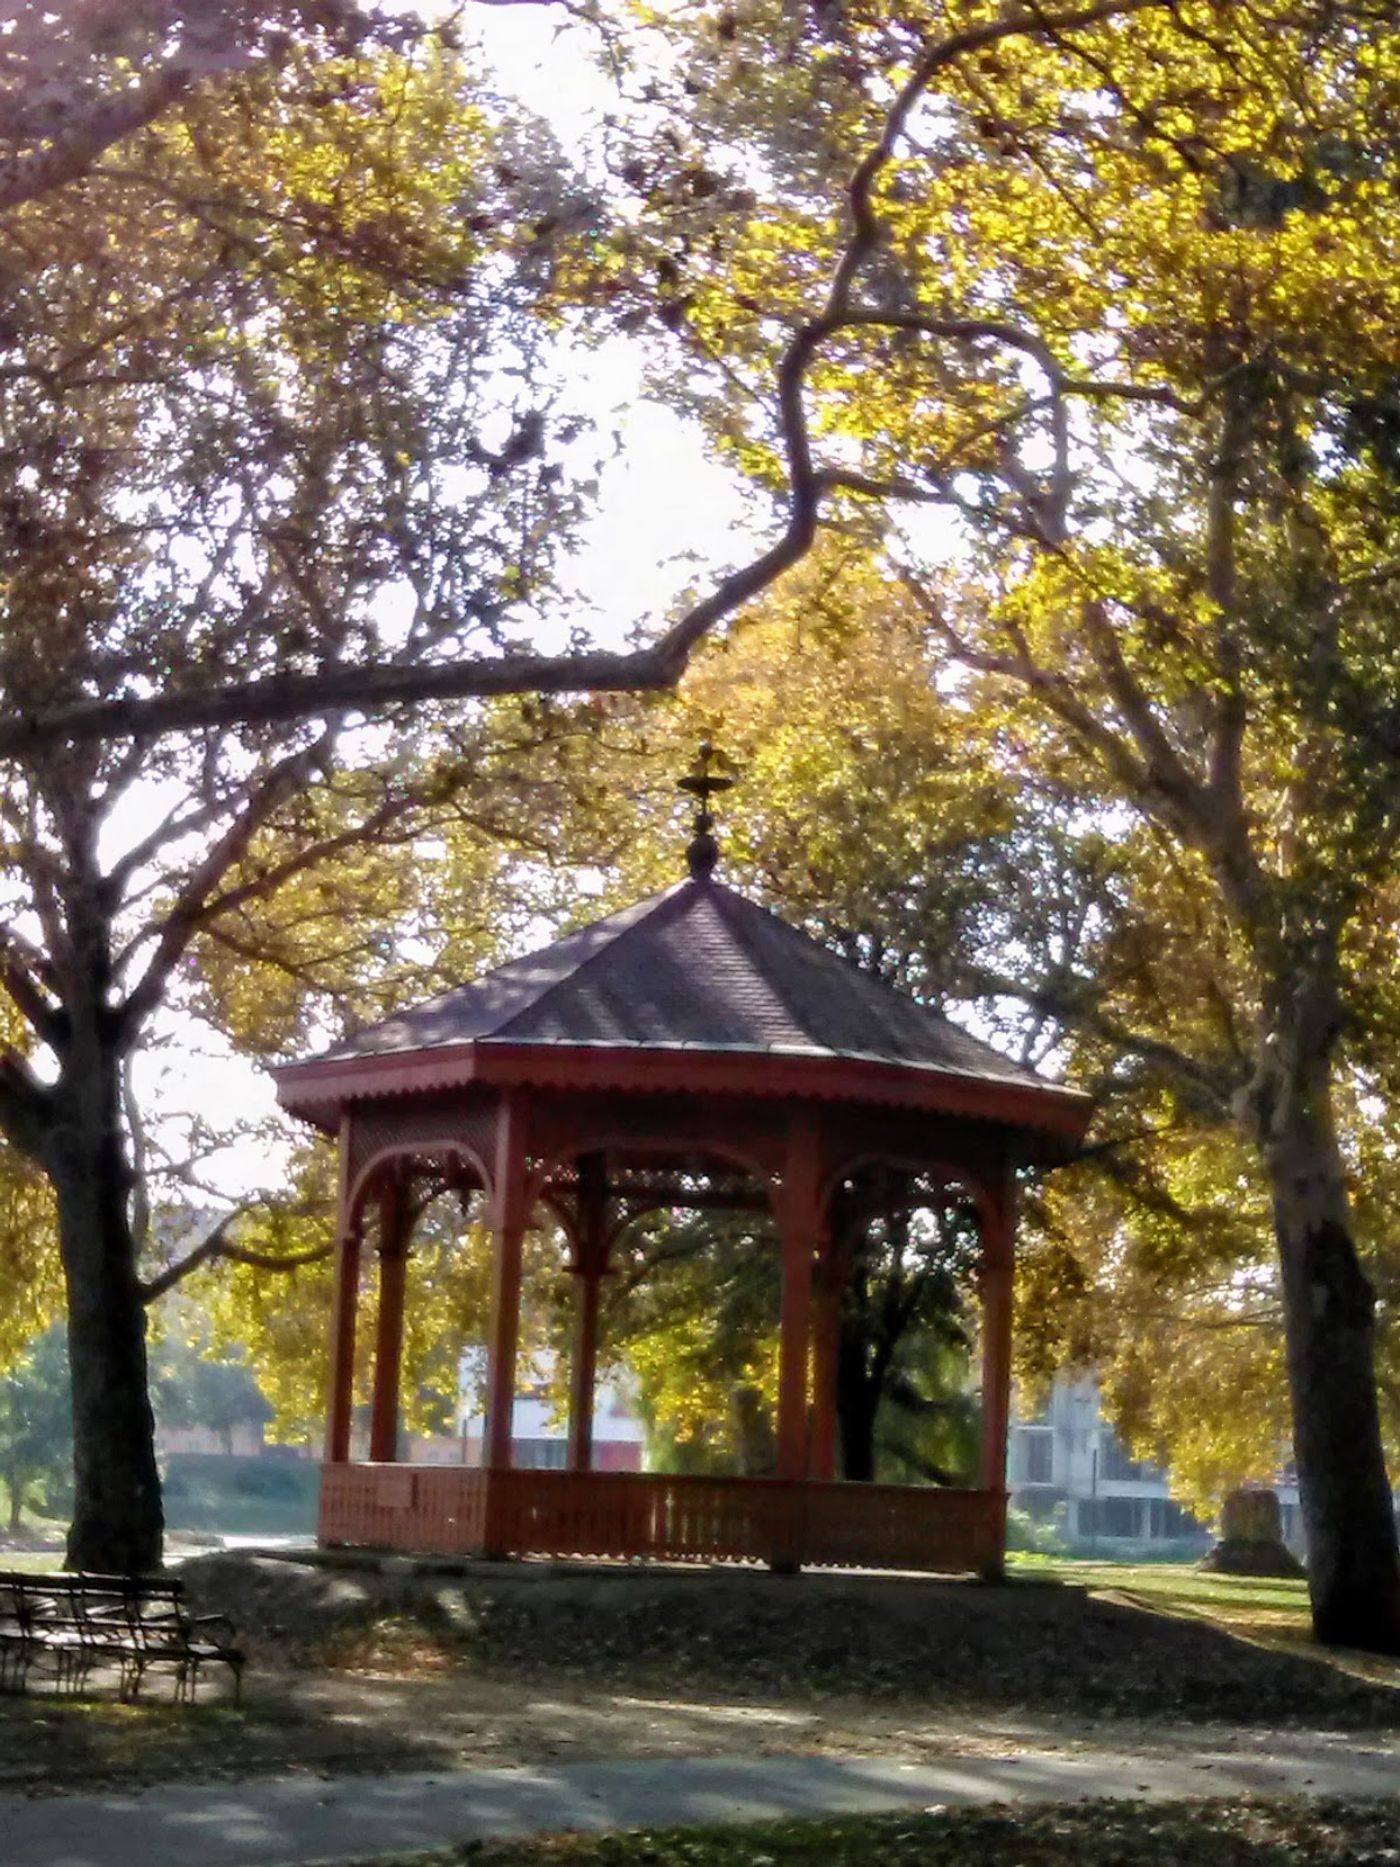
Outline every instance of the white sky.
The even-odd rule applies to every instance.
[[[571,399],[596,421],[601,434],[620,429],[624,447],[603,469],[597,508],[578,549],[564,565],[561,613],[613,644],[633,625],[662,626],[691,585],[703,586],[731,564],[753,554],[755,516],[738,479],[707,458],[700,433],[669,408],[639,395],[641,363],[635,346],[620,338],[580,355],[570,378]],[[576,153],[591,140],[611,97],[609,85],[584,57],[577,33],[560,34],[560,16],[550,7],[481,8],[476,24],[501,89],[550,122],[562,146]],[[237,1054],[219,1034],[170,1013],[155,1023],[153,1050],[136,1060],[133,1083],[154,1132],[178,1152],[179,1116],[194,1109],[216,1124],[222,1111],[249,1121],[278,1116],[270,1074]],[[208,1162],[203,1174],[231,1201],[274,1189],[285,1160],[262,1143],[236,1145]]]

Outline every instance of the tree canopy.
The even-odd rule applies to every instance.
[[[712,7],[657,18],[618,61],[630,112],[609,149],[606,216],[534,129],[502,124],[447,41],[344,6],[210,10],[229,70],[201,83],[195,13],[167,3],[116,13],[93,2],[54,43],[69,128],[9,78],[16,192],[6,226],[14,281],[0,352],[7,491],[0,513],[6,620],[0,748],[19,774],[6,799],[9,996],[27,1027],[0,1076],[0,1124],[57,1189],[81,1423],[90,1361],[132,1397],[142,1388],[116,1067],[214,927],[237,959],[245,910],[284,883],[329,927],[303,881],[322,858],[408,834],[436,862],[486,716],[394,713],[395,702],[522,689],[668,685],[707,632],[808,555],[826,527],[917,620],[941,712],[927,723],[933,798],[973,817],[949,920],[988,1005],[1029,1005],[1028,1042],[1072,1045],[1075,1067],[1183,1138],[1133,1189],[1145,1212],[1220,1182],[1272,1227],[1318,1631],[1371,1646],[1400,1644],[1400,1579],[1376,1398],[1372,1214],[1391,1178],[1374,1108],[1393,1105],[1393,863],[1400,822],[1394,611],[1397,39],[1389,6],[1101,0],[1053,9]],[[579,315],[652,337],[656,381],[774,504],[776,542],[633,649],[542,653],[538,606],[578,505],[567,418],[549,389],[549,325]],[[840,837],[862,835],[888,863],[844,937],[867,956],[907,897],[923,802],[876,826],[837,755],[823,797]],[[985,860],[1022,879],[1000,949],[983,914]],[[319,962],[293,913],[267,924],[287,976]],[[1193,1237],[1216,1271],[1230,1264],[1223,1213]],[[210,961],[201,989],[231,1009],[240,967]],[[137,118],[107,140],[90,132],[114,98]],[[79,1516],[97,1473],[78,1431]],[[126,1266],[99,1309],[94,1263]],[[138,1451],[141,1404],[116,1408]],[[1105,1196],[1102,1249],[1124,1223]],[[306,1016],[289,994],[267,1024]],[[366,707],[391,722],[345,732]]]
[[[715,441],[819,521],[878,532],[882,561],[921,606],[950,679],[995,708],[1025,770],[1155,840],[1218,956],[1216,1015],[1197,1019],[1189,1049],[1164,1031],[1139,1033],[1167,1092],[1212,1102],[1255,1152],[1276,1236],[1315,1619],[1323,1637],[1400,1645],[1400,1575],[1374,1388],[1375,1293],[1362,1265],[1336,1107],[1344,1031],[1364,1029],[1376,924],[1388,898],[1397,830],[1393,580],[1396,38],[1388,10],[1142,2],[1023,14],[954,9],[812,17],[774,7],[729,34],[686,20],[677,84],[699,98],[696,141],[656,155],[645,185],[663,195],[698,147],[743,146],[751,210],[696,208],[684,250],[669,248],[676,340],[702,369],[721,359],[729,390],[713,422]],[[1092,1021],[1096,986],[1074,980],[1077,1020]],[[791,128],[815,120],[824,132],[814,147]]]
[[[9,217],[13,276],[0,343],[0,409],[7,490],[0,501],[1,689],[14,708],[80,706],[136,694],[196,695],[228,675],[279,685],[349,664],[525,639],[583,498],[568,450],[582,429],[560,400],[539,305],[547,264],[525,234],[562,183],[547,136],[491,119],[452,53],[429,43],[317,67],[317,89],[283,88],[283,73],[257,68],[151,122],[124,161]],[[90,1569],[143,1568],[156,1558],[159,1520],[129,1188],[134,1165],[126,1067],[170,1002],[228,1013],[217,962],[196,979],[190,949],[219,924],[221,953],[266,947],[288,971],[302,962],[314,927],[334,927],[347,993],[384,935],[384,905],[364,893],[370,877],[408,913],[405,887],[378,857],[426,840],[472,808],[474,726],[422,714],[350,740],[341,709],[309,722],[200,730],[177,739],[12,745],[0,811],[3,977],[16,1027],[0,1068],[0,1131],[55,1192],[73,1366],[78,1482],[73,1558]],[[288,920],[252,925],[249,908],[286,885]]]

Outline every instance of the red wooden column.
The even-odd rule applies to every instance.
[[[350,1210],[349,1187],[350,1117],[342,1116],[340,1138],[340,1168],[329,1352],[329,1372],[325,1461],[345,1464],[349,1458],[353,1404],[353,1381],[360,1260],[360,1242],[357,1216]]]
[[[812,1418],[808,1471],[812,1480],[831,1482],[836,1476],[837,1428],[837,1369],[840,1339],[841,1312],[846,1270],[835,1228],[828,1223],[821,1230],[818,1249],[818,1276],[813,1333]]]
[[[379,1293],[374,1386],[371,1415],[370,1461],[393,1462],[398,1456],[401,1397],[401,1372],[408,1249],[406,1188],[397,1167],[391,1167],[380,1192],[377,1249],[379,1264]]]
[[[1007,1444],[1010,1407],[1014,1265],[1015,1183],[1009,1169],[982,1207],[982,1374],[981,1378],[982,1422],[980,1474],[981,1488],[1000,1498],[999,1530],[996,1553],[983,1564],[983,1573],[1000,1576],[1004,1566]]]
[[[607,1193],[606,1166],[602,1154],[589,1154],[579,1160],[578,1216],[575,1240],[573,1338],[570,1379],[568,1470],[583,1473],[591,1470],[596,1376],[599,1298],[607,1257]]]
[[[813,1265],[822,1229],[819,1146],[815,1121],[808,1112],[795,1113],[789,1133],[778,1216],[783,1254],[778,1420],[777,1477],[790,1480],[805,1477],[807,1470],[807,1396],[811,1324]]]
[[[522,1276],[522,1249],[526,1212],[526,1104],[517,1091],[506,1091],[498,1109],[493,1194],[494,1247],[491,1322],[487,1369],[485,1463],[490,1470],[509,1470],[512,1462],[512,1428]]]

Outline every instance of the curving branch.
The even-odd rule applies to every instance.
[[[278,1254],[256,1251],[234,1244],[227,1235],[232,1225],[253,1208],[246,1204],[235,1207],[222,1217],[207,1236],[184,1257],[141,1285],[141,1299],[148,1307],[202,1266],[219,1261],[239,1263],[269,1272],[287,1271],[325,1260],[333,1253],[333,1245],[314,1247],[298,1253]]]
[[[1093,4],[1056,13],[1012,6],[1001,16],[948,35],[928,48],[913,68],[888,111],[880,137],[860,162],[848,187],[848,206],[854,231],[835,270],[827,306],[828,315],[847,311],[860,269],[879,245],[880,222],[875,200],[877,186],[906,133],[910,118],[938,74],[963,58],[1014,37],[1051,37],[1142,11],[1169,9],[1175,0],[1098,0]]]
[[[842,328],[875,323],[898,329],[901,319],[857,305],[853,296],[863,268],[880,243],[877,185],[906,133],[911,114],[939,74],[960,60],[1008,39],[1073,32],[1105,21],[1171,5],[1173,0],[1095,0],[1054,12],[1010,6],[1001,16],[943,36],[930,45],[894,99],[877,141],[857,166],[846,191],[851,234],[839,252],[821,313],[794,333],[777,368],[777,403],[787,469],[788,517],[779,538],[750,562],[726,575],[651,645],[631,652],[486,656],[444,663],[363,662],[299,676],[278,675],[197,692],[95,700],[0,717],[0,757],[21,757],[54,743],[155,737],[189,730],[303,720],[339,713],[381,714],[399,705],[515,694],[663,690],[677,685],[695,648],[714,627],[761,593],[801,560],[817,536],[823,492],[837,486],[814,467],[804,404],[805,377],[823,345]],[[1014,327],[962,320],[963,334],[998,338],[1028,351],[1051,373],[1058,484],[1063,485],[1064,377],[1046,347]],[[931,335],[956,336],[951,322],[922,318],[909,323]],[[1107,394],[1110,384],[1085,384],[1085,394]]]
[[[287,798],[295,794],[313,770],[324,761],[331,736],[328,732],[312,745],[279,762],[256,787],[228,829],[209,847],[183,886],[160,931],[153,954],[119,1012],[122,1029],[128,1033],[136,1031],[161,1004],[169,975],[210,913],[210,902],[225,876],[246,855],[260,829]]]
[[[152,75],[139,84],[91,105],[72,127],[41,148],[12,156],[0,166],[0,211],[15,208],[83,178],[108,148],[152,123],[188,88],[192,80],[190,71],[177,63]]]

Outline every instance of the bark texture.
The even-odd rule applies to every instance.
[[[147,1377],[146,1316],[127,1211],[129,1174],[119,1117],[119,1063],[115,1044],[96,1032],[71,1050],[57,1091],[45,1163],[55,1191],[67,1296],[74,1435],[75,1503],[66,1556],[69,1568],[109,1573],[145,1573],[159,1568],[162,1559],[163,1515]]]
[[[1374,1293],[1356,1250],[1343,1160],[1330,1113],[1330,1070],[1322,1046],[1304,1050],[1301,1064],[1278,1072],[1265,1106],[1260,1138],[1269,1178],[1282,1273],[1295,1455],[1308,1552],[1308,1576],[1315,1634],[1323,1643],[1400,1653],[1400,1562],[1389,1482],[1383,1455],[1376,1387]]]

